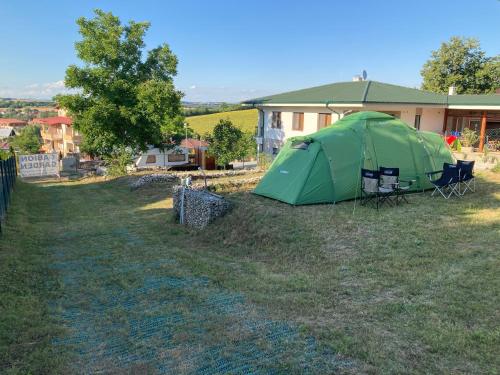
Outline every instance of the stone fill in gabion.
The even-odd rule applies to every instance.
[[[177,177],[173,175],[169,174],[150,174],[141,177],[130,185],[131,190],[133,190],[149,185],[153,183],[166,183],[173,182],[177,180]]]
[[[218,217],[223,216],[230,208],[230,203],[222,197],[205,190],[193,188],[186,188],[184,191],[184,224],[196,228],[201,229],[206,227],[210,223]],[[173,190],[173,199],[174,211],[177,219],[180,220],[182,187],[177,185]]]

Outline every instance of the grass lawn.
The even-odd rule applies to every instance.
[[[500,254],[500,173],[481,173],[477,192],[458,199],[429,198],[430,193],[409,196],[410,204],[378,211],[348,202],[338,204],[294,207],[241,191],[221,191],[233,202],[233,210],[204,231],[191,230],[174,223],[170,188],[162,184],[130,192],[127,178],[105,181],[99,179],[60,183],[18,183],[0,245],[0,373],[202,373],[207,374],[230,373],[419,373],[498,373],[500,345]]]
[[[212,114],[187,117],[186,120],[190,127],[198,134],[202,136],[208,133],[210,134],[215,126],[219,121],[221,119],[229,119],[237,127],[246,132],[254,134],[258,119],[258,113],[256,109],[249,109],[247,110],[242,110],[216,113]]]

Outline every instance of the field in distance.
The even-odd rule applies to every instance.
[[[243,110],[215,113],[212,114],[187,117],[186,120],[190,127],[198,134],[202,136],[207,133],[211,133],[216,124],[222,119],[229,119],[233,124],[235,126],[248,133],[254,133],[258,120],[258,113],[257,109],[247,109]]]

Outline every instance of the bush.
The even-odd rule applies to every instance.
[[[114,152],[110,155],[103,157],[105,163],[107,168],[107,175],[114,177],[122,176],[127,174],[127,166],[133,162],[132,152],[128,149],[122,147],[112,151]]]
[[[461,141],[463,146],[466,147],[474,147],[477,143],[479,141],[479,137],[475,131],[468,128],[465,128],[462,132]]]
[[[22,130],[19,135],[17,135],[9,140],[10,144],[19,152],[25,154],[34,154],[38,153],[42,145],[42,142],[40,132],[40,128],[35,125],[29,125]]]
[[[0,160],[6,160],[12,156],[12,153],[9,152],[4,150],[0,150]]]

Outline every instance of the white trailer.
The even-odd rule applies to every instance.
[[[142,154],[136,159],[135,164],[136,168],[163,168],[184,165],[188,164],[188,149],[184,147],[177,147],[173,149],[165,150],[160,150],[159,148],[151,147],[147,151]]]

